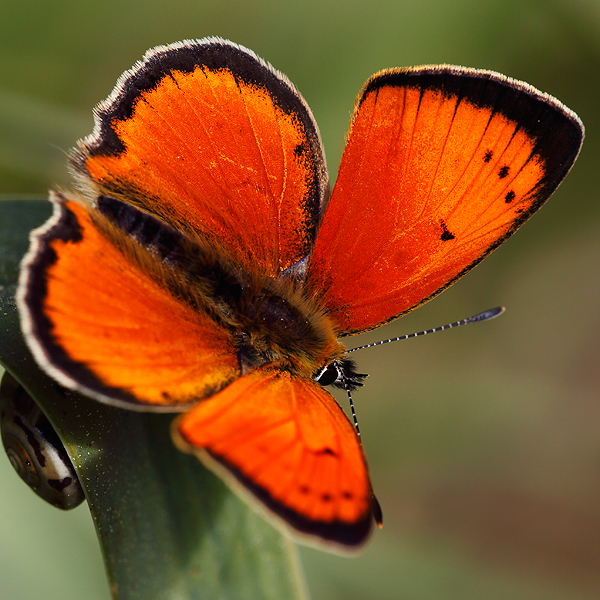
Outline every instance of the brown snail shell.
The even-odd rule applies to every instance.
[[[19,475],[36,494],[51,504],[64,510],[75,508],[85,499],[84,494],[70,459],[58,435],[43,412],[29,395],[9,373],[5,372],[0,385],[0,426],[3,445],[10,462]]]

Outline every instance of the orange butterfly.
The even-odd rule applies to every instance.
[[[358,97],[332,198],[319,132],[308,106],[287,78],[247,49],[216,37],[155,48],[121,78],[111,96],[95,109],[95,129],[70,156],[80,193],[53,192],[54,215],[31,235],[31,247],[22,265],[18,301],[26,339],[41,367],[63,385],[110,404],[131,409],[187,412],[174,422],[174,439],[237,489],[242,489],[298,532],[342,546],[357,546],[368,537],[376,508],[363,449],[354,427],[324,385],[333,384],[351,390],[362,383],[339,338],[376,328],[428,301],[467,272],[517,229],[548,198],[573,165],[583,139],[583,127],[577,116],[549,95],[495,73],[444,65],[382,71],[369,79]]]

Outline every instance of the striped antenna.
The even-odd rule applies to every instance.
[[[494,318],[500,315],[505,311],[505,307],[496,307],[477,314],[468,318],[445,325],[422,331],[384,340],[346,350],[346,354],[356,351],[389,343],[425,335],[445,330],[472,323],[486,321]]]
[[[497,307],[456,322],[431,329],[398,337],[376,342],[347,350],[346,354],[359,350],[385,344],[391,342],[398,341],[437,332],[471,323],[485,321],[495,318],[504,312],[504,307]],[[355,430],[360,444],[362,445],[362,440],[350,388],[340,362],[335,362],[335,367],[346,391],[350,405]],[[371,507],[372,515],[378,527],[381,528],[383,523],[382,511],[379,503],[373,491],[372,490]]]
[[[362,446],[362,440],[351,392],[350,386],[348,385],[344,372],[339,363],[334,363],[338,371],[338,374],[342,381],[348,397],[355,429],[360,445]],[[383,519],[382,510],[378,500],[372,489],[371,492],[371,512],[378,528],[382,528],[383,524]]]

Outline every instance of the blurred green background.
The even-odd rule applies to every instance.
[[[384,510],[384,525],[358,557],[340,557],[309,549],[300,550],[313,600],[362,599],[402,600],[589,599],[600,597],[600,171],[600,2],[596,0],[412,0],[198,1],[72,1],[6,0],[0,6],[0,195],[45,194],[50,185],[69,185],[64,153],[92,128],[91,108],[109,94],[118,76],[154,45],[215,34],[248,46],[288,75],[307,99],[320,126],[333,180],[354,99],[367,77],[381,68],[443,62],[496,70],[550,92],[579,114],[586,126],[587,138],[577,165],[548,205],[494,255],[436,300],[398,322],[363,337],[361,343],[441,324],[502,303],[508,312],[497,321],[367,351],[358,357],[360,368],[371,375],[366,388],[354,395],[375,489]],[[66,515],[41,502],[17,478],[6,459],[0,456],[0,600],[35,600],[46,598],[108,600],[109,593],[89,513],[85,505]]]

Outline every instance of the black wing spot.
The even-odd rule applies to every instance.
[[[306,145],[302,144],[297,144],[299,145],[296,145],[293,152],[296,157],[300,158],[307,154],[309,150],[309,149]]]
[[[454,239],[455,239],[455,235],[450,232],[447,227],[444,221],[442,220],[441,219],[442,234],[440,237],[441,242],[442,241],[448,241]]]
[[[310,491],[308,486],[306,485],[302,485],[299,489],[299,491],[303,494],[308,494],[309,492]]]
[[[508,176],[510,168],[508,165],[504,165],[500,170],[498,174],[499,178],[502,179]]]
[[[330,448],[326,447],[316,452],[317,455],[331,455],[335,456],[337,454]]]
[[[321,497],[323,501],[328,502],[330,502],[332,499],[331,495],[326,493],[323,493]]]
[[[352,492],[348,491],[344,491],[343,494],[342,493],[344,499],[352,499],[353,497],[353,496]]]
[[[491,149],[487,149],[484,156],[484,162],[487,163],[488,163],[492,160],[493,156],[493,152]]]
[[[508,192],[505,197],[505,202],[508,203],[512,202],[515,199],[516,195],[514,191],[512,190]]]

